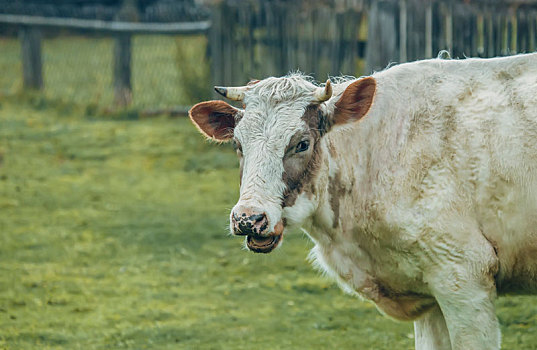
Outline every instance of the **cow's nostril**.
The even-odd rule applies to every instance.
[[[233,212],[232,216],[234,221],[236,222],[240,221],[240,220],[239,216],[235,213]]]
[[[257,223],[259,222],[265,218],[265,214],[256,214],[258,215],[253,215],[249,217],[249,220],[254,221],[252,222]]]

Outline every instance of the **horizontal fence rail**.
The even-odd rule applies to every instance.
[[[171,23],[147,23],[127,22],[113,21],[91,20],[68,18],[62,18],[0,14],[0,23],[7,24],[41,27],[75,29],[88,30],[100,32],[138,34],[170,34],[174,35],[181,34],[194,34],[205,33],[211,28],[211,21]]]

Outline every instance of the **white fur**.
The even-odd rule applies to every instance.
[[[294,133],[305,126],[300,118],[310,101],[315,85],[299,76],[262,80],[247,95],[245,116],[235,129],[235,135],[245,147],[245,164],[240,203],[261,206],[273,224],[285,217],[290,223],[301,224],[316,244],[311,254],[319,267],[338,280],[344,289],[373,301],[384,312],[396,318],[415,320],[417,349],[500,349],[500,333],[493,302],[497,294],[515,285],[523,293],[537,293],[537,53],[496,59],[430,60],[398,65],[373,75],[377,83],[376,95],[369,113],[360,121],[343,127],[337,126],[322,138],[323,161],[315,180],[315,196],[300,196],[293,206],[282,210],[281,203],[284,188],[282,159],[285,148]],[[351,80],[334,85],[334,95],[323,108],[333,114],[335,104]],[[339,216],[334,211],[328,184],[336,182],[348,191],[337,199]],[[330,142],[338,153],[333,158],[327,149]]]
[[[272,230],[282,217],[281,203],[285,187],[282,181],[283,169],[282,159],[286,148],[292,136],[298,131],[306,127],[304,123],[300,118],[311,101],[316,87],[310,80],[299,74],[293,74],[284,78],[267,78],[253,85],[246,93],[244,101],[246,105],[244,113],[245,117],[240,121],[234,131],[234,135],[243,147],[244,166],[239,202],[235,205],[253,208],[259,208],[266,213]]]

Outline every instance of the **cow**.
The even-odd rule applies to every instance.
[[[219,100],[199,103],[189,110],[190,119],[206,137],[219,142],[233,142],[240,161],[240,198],[230,213],[230,229],[236,235],[245,236],[246,246],[254,252],[268,253],[279,247],[289,227],[301,227],[315,244],[311,256],[316,266],[334,278],[344,290],[373,302],[381,312],[396,319],[414,322],[416,349],[500,349],[501,343],[500,329],[493,302],[501,294],[535,294],[537,290],[537,53],[490,59],[433,59],[401,64],[361,78],[334,78],[320,85],[298,72],[279,78],[271,77],[239,87],[216,87],[217,91],[231,100],[242,101],[243,109]]]

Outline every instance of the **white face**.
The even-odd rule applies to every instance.
[[[255,213],[265,212],[268,220],[268,232],[273,232],[276,225],[286,218],[281,216],[283,208],[293,205],[299,192],[303,190],[308,180],[312,160],[320,138],[320,134],[317,127],[313,128],[307,123],[316,118],[321,109],[319,105],[312,105],[308,103],[280,104],[272,108],[263,101],[257,100],[250,103],[246,100],[246,106],[243,116],[236,126],[233,140],[240,160],[241,176],[240,198],[232,212],[243,212],[245,207]],[[230,228],[234,230],[233,219]]]
[[[281,239],[281,234],[287,223],[284,209],[294,206],[299,193],[309,190],[317,166],[315,160],[320,155],[319,142],[325,126],[324,105],[311,102],[311,94],[315,87],[308,85],[302,94],[293,93],[287,96],[277,95],[266,91],[275,91],[274,86],[265,86],[262,81],[244,97],[245,108],[234,129],[233,141],[240,160],[241,177],[240,198],[232,210],[230,217],[230,227],[233,234],[248,234],[247,247],[258,252],[269,252],[277,246]],[[267,236],[278,238],[273,240],[262,238]],[[259,214],[264,214],[267,220],[260,218]],[[246,220],[253,215],[254,220]],[[239,222],[244,217],[246,221]]]
[[[222,101],[210,101],[197,104],[189,112],[191,120],[207,137],[220,141],[233,141],[240,160],[241,175],[240,198],[230,214],[230,226],[233,234],[246,235],[248,248],[256,252],[268,253],[280,244],[287,221],[297,224],[313,213],[314,206],[303,198],[313,197],[314,185],[321,161],[321,138],[333,124],[342,123],[363,116],[371,104],[375,85],[373,79],[364,79],[353,84],[352,90],[347,89],[336,105],[335,114],[331,112],[329,119],[328,107],[322,102],[327,100],[332,92],[330,83],[320,89],[299,74],[280,78],[269,78],[230,92],[230,96],[239,96],[245,104],[245,110],[237,109]],[[351,91],[346,97],[347,90]]]

